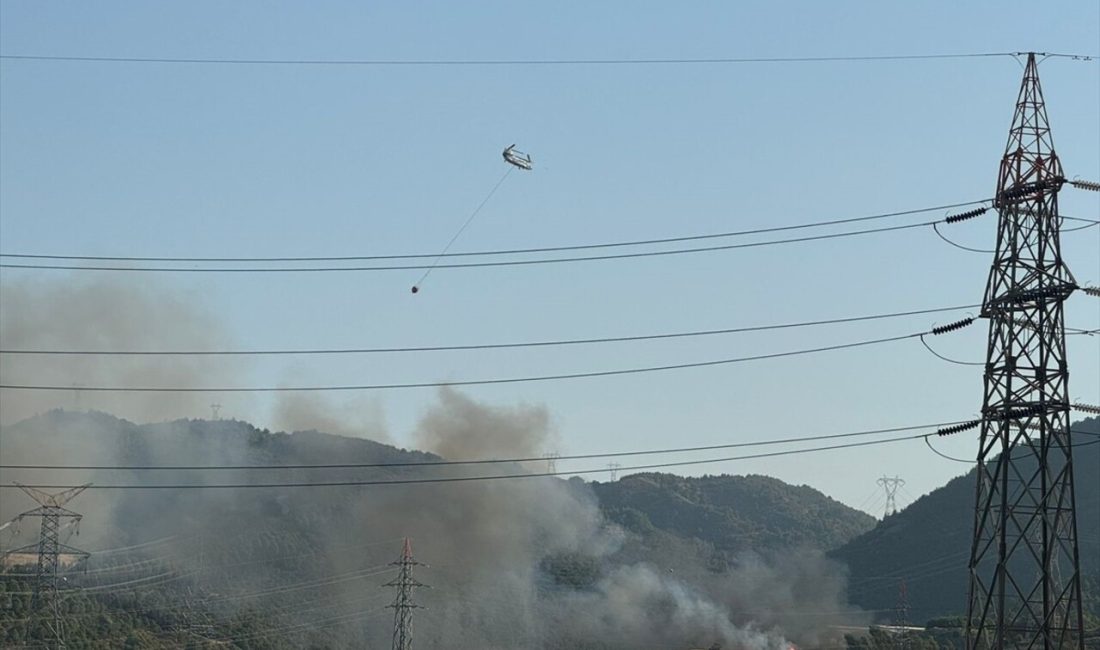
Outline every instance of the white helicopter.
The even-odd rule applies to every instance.
[[[533,163],[529,154],[519,151],[515,149],[515,143],[505,149],[502,154],[505,161],[510,164],[520,169],[528,171],[532,170]]]

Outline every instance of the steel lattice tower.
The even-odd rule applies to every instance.
[[[90,555],[86,552],[60,543],[59,538],[62,519],[70,519],[77,525],[83,516],[65,508],[66,504],[86,489],[87,485],[77,487],[55,494],[51,494],[26,486],[18,485],[26,494],[40,504],[38,508],[20,514],[16,519],[21,520],[27,517],[38,517],[42,519],[39,540],[35,543],[11,550],[8,554],[33,551],[37,553],[37,562],[31,609],[46,612],[45,620],[49,638],[47,642],[50,648],[65,648],[63,620],[60,606],[59,581],[60,555],[67,555],[85,559]]]
[[[999,211],[998,239],[981,312],[990,322],[984,381],[983,420],[977,462],[977,492],[974,533],[969,568],[967,647],[971,650],[1014,648],[1083,648],[1081,591],[1076,528],[1072,454],[1069,435],[1068,372],[1064,335],[1063,302],[1077,287],[1061,256],[1057,196],[1065,180],[1052,141],[1034,54],[1029,54],[1005,153],[1001,164],[994,207]]]
[[[415,588],[428,587],[413,578],[411,569],[415,566],[427,566],[422,563],[418,562],[413,559],[410,540],[406,537],[404,541],[402,557],[391,565],[399,567],[399,573],[398,577],[382,586],[397,588],[398,592],[393,603],[386,607],[394,609],[394,624],[392,650],[410,650],[412,646],[412,610],[422,608],[412,601],[412,593]]]
[[[905,485],[905,481],[896,476],[892,478],[884,476],[876,481],[879,486],[883,487],[886,498],[884,518],[897,513],[896,498],[897,489]]]

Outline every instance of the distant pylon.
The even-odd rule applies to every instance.
[[[412,575],[412,567],[425,565],[413,559],[410,540],[406,536],[404,540],[402,557],[391,565],[399,567],[399,573],[398,577],[382,586],[397,588],[398,592],[393,603],[386,607],[394,609],[394,624],[392,646],[392,650],[410,650],[412,646],[412,610],[423,608],[412,601],[412,593],[414,589],[428,586],[415,580]]]
[[[905,579],[900,579],[898,583],[898,595],[895,607],[895,612],[894,625],[898,627],[907,627],[909,624],[909,615],[910,607],[907,590],[907,585]]]
[[[1083,646],[1082,609],[1071,442],[1069,432],[1068,371],[1062,303],[1078,288],[1061,255],[1058,194],[1065,179],[1053,144],[1038,75],[1036,55],[1031,53],[1028,58],[1005,153],[1001,162],[994,206],[999,214],[997,244],[980,315],[989,321],[980,446],[978,451],[976,504],[970,561],[966,641],[968,650],[1001,650],[1009,648],[1080,650]]]
[[[546,472],[549,474],[557,474],[557,460],[560,458],[561,454],[557,452],[549,452],[542,455],[546,462]]]
[[[59,572],[61,555],[76,556],[79,561],[87,559],[89,553],[60,543],[59,538],[62,519],[71,519],[73,524],[79,524],[82,515],[64,508],[66,504],[89,486],[85,485],[54,494],[50,494],[37,489],[17,484],[19,488],[39,504],[38,508],[20,514],[15,521],[30,517],[41,517],[40,537],[37,542],[8,551],[5,555],[33,551],[37,553],[37,563],[30,610],[43,612],[48,637],[46,643],[50,649],[65,648],[64,630],[59,597]]]
[[[905,484],[905,481],[896,476],[891,478],[885,475],[877,480],[877,484],[884,489],[886,498],[885,511],[885,516],[889,516],[897,513],[896,498],[896,493],[899,488]]]
[[[212,420],[219,420],[220,409],[223,407],[220,403],[212,403],[210,405],[212,416]]]
[[[909,618],[910,606],[907,590],[907,585],[905,579],[900,579],[898,583],[898,595],[895,607],[895,614],[893,623],[895,628],[894,647],[901,650],[909,647],[910,638],[908,628],[910,624]]]
[[[615,482],[618,477],[618,470],[620,469],[621,465],[615,462],[612,462],[607,465],[609,472],[610,482]]]

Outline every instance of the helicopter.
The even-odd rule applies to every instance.
[[[533,164],[530,155],[515,149],[516,144],[512,144],[504,150],[502,154],[505,161],[510,164],[522,170],[531,171]]]

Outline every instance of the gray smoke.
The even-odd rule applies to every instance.
[[[314,430],[354,438],[363,438],[382,442],[390,440],[386,427],[382,405],[377,398],[366,396],[340,401],[325,398],[316,394],[291,393],[280,396],[274,407],[271,426],[275,429],[289,432]]]
[[[71,506],[85,516],[80,537],[67,541],[92,550],[117,549],[95,555],[86,585],[138,584],[198,595],[198,606],[222,615],[259,607],[278,626],[350,614],[363,617],[307,627],[338,646],[387,646],[390,612],[382,608],[394,593],[378,586],[389,579],[404,536],[411,538],[416,557],[432,566],[417,568],[417,578],[433,587],[417,592],[416,636],[419,647],[621,649],[711,647],[785,650],[787,641],[817,643],[829,624],[862,620],[845,604],[843,572],[812,551],[734,557],[721,571],[702,564],[714,550],[665,537],[656,546],[605,521],[590,486],[579,480],[523,479],[332,488],[86,491]],[[292,395],[277,402],[272,417],[278,428],[302,433],[270,435],[239,421],[162,420],[208,413],[209,396],[72,392],[44,393],[0,392],[0,445],[5,463],[136,465],[239,465],[409,460],[395,450],[369,441],[386,437],[380,404],[367,399],[336,403]],[[96,280],[85,282],[5,283],[0,298],[0,343],[6,348],[218,348],[230,344],[214,318],[183,298],[142,285]],[[417,446],[444,458],[533,457],[560,448],[548,409],[540,405],[492,406],[445,387],[412,433]],[[135,385],[227,384],[239,379],[239,366],[210,359],[139,357],[4,357],[0,372],[4,383]],[[329,482],[505,474],[525,471],[520,465],[496,464],[446,467],[186,472],[5,471],[0,480],[48,483],[170,483]],[[0,489],[0,523],[34,505],[16,491]],[[587,567],[576,584],[554,577],[555,561]],[[81,413],[54,413],[15,425],[17,420],[61,406],[71,411],[77,396]],[[31,542],[36,531],[24,529],[18,538],[0,530],[2,545]],[[86,410],[96,409],[155,424],[138,425]],[[233,414],[248,413],[248,401],[225,406]],[[308,431],[315,429],[360,438],[355,441]]]
[[[200,594],[201,606],[226,615],[254,607],[273,616],[272,625],[303,624],[338,612],[365,616],[322,628],[333,644],[384,647],[390,634],[389,611],[382,608],[394,593],[378,586],[395,575],[387,564],[398,557],[402,537],[410,536],[416,558],[431,565],[417,568],[416,577],[433,588],[417,591],[416,638],[422,647],[635,649],[709,647],[786,650],[786,640],[815,643],[831,623],[862,620],[845,603],[843,574],[814,552],[794,552],[774,558],[751,554],[736,557],[720,572],[702,565],[703,554],[689,543],[663,540],[644,557],[638,550],[641,540],[605,521],[590,488],[580,480],[528,479],[350,488],[88,492],[72,503],[73,509],[84,514],[83,535],[69,542],[95,550],[155,542],[137,552],[120,568],[111,562],[124,555],[94,555],[91,586],[138,580]],[[57,413],[16,426],[17,435],[3,435],[4,461],[110,464],[258,464],[274,460],[324,462],[356,459],[347,450],[369,446],[382,459],[393,448],[313,433],[268,436],[238,421],[181,421],[139,426],[94,414]],[[505,431],[514,438],[506,448],[523,456],[544,449],[549,418],[542,407],[499,408],[486,405],[446,388],[418,425],[417,436],[461,455],[486,454]],[[333,481],[512,473],[521,469],[507,465],[395,470],[330,469],[295,472],[182,472],[169,475],[171,481],[204,483],[270,480]],[[591,579],[577,584],[561,583],[546,569],[549,558],[572,558],[592,568]],[[164,482],[168,476],[125,473],[48,476],[47,481]],[[0,509],[7,518],[32,504],[5,489]],[[295,586],[311,579],[319,585],[302,590]]]
[[[7,349],[81,349],[100,350],[180,348],[207,349],[225,347],[229,340],[217,319],[188,296],[136,281],[52,276],[41,280],[4,280],[0,285],[0,347]],[[137,394],[94,392],[80,388],[95,386],[184,386],[231,379],[239,374],[242,361],[200,357],[104,356],[34,356],[5,354],[0,357],[0,380],[5,384],[39,384],[66,387],[59,391],[0,390],[0,423],[12,423],[53,408],[102,410],[142,422],[210,414],[210,396],[195,394]],[[244,413],[247,400],[236,396],[225,408]]]
[[[551,429],[549,412],[544,406],[520,405],[512,407],[491,406],[478,403],[454,389],[444,387],[438,392],[439,404],[430,410],[423,416],[415,433],[415,441],[418,447],[452,460],[464,460],[474,458],[504,458],[531,457],[548,451],[557,440]]]

